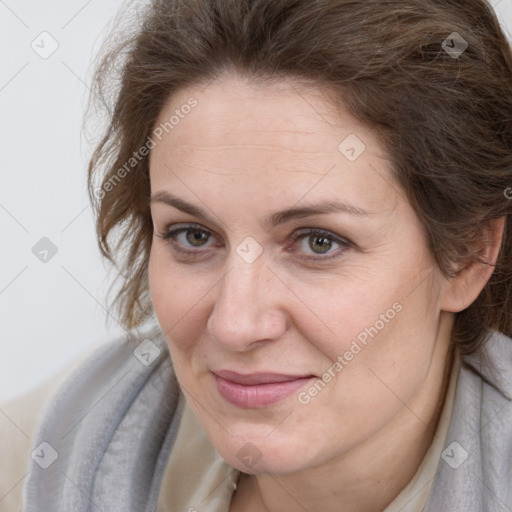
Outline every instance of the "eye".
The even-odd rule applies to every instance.
[[[294,232],[290,237],[295,242],[299,241],[299,252],[303,254],[298,256],[302,260],[321,262],[342,256],[347,249],[354,247],[354,244],[348,240],[322,229],[316,228],[303,228]],[[204,252],[198,249],[212,247],[216,245],[212,235],[208,230],[204,229],[199,225],[193,225],[189,224],[176,227],[172,229],[167,228],[164,234],[154,234],[157,236],[169,242],[174,251],[189,256],[197,256]],[[292,252],[297,252],[294,248]]]
[[[299,256],[303,259],[313,261],[323,261],[341,256],[347,249],[354,245],[349,241],[331,233],[328,231],[317,228],[308,228],[306,229],[297,231],[290,237],[295,241],[300,240],[299,244],[301,252],[305,253],[305,256]]]
[[[158,234],[156,235],[170,243],[176,251],[187,254],[199,253],[194,248],[210,247],[213,244],[207,245],[212,237],[210,232],[198,226],[189,224],[172,230],[168,230],[163,234]]]

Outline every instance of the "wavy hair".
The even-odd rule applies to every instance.
[[[476,300],[466,309],[455,314],[452,338],[464,354],[474,352],[488,340],[492,328],[512,336],[512,52],[492,7],[484,0],[154,0],[139,11],[126,35],[112,35],[95,71],[90,105],[99,107],[107,116],[106,128],[96,145],[88,167],[88,191],[95,215],[99,251],[118,269],[121,285],[112,304],[122,325],[129,330],[143,323],[153,312],[149,294],[147,269],[153,233],[149,202],[149,156],[142,151],[164,105],[175,92],[193,84],[214,80],[228,69],[257,80],[289,78],[331,87],[351,114],[378,132],[390,157],[394,176],[422,222],[434,260],[448,277],[454,275],[454,263],[479,261],[483,229],[491,219],[506,217],[501,249],[493,274]]]

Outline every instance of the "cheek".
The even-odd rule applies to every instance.
[[[377,428],[385,419],[389,419],[396,412],[403,402],[407,403],[426,379],[435,346],[436,332],[436,322],[434,318],[424,314],[427,286],[417,288],[416,293],[404,298],[397,293],[384,301],[382,308],[364,307],[371,314],[362,319],[354,332],[339,345],[340,350],[344,350],[339,360],[341,369],[332,388],[332,402],[342,405],[341,409],[350,410],[354,418],[364,418],[364,423],[368,422],[368,428]],[[393,302],[396,297],[400,299]]]
[[[322,323],[310,313],[307,329],[303,334],[327,357],[331,364],[324,370],[336,374],[334,389],[340,386],[346,389],[355,386],[359,391],[372,394],[382,385],[373,373],[380,376],[395,389],[407,389],[411,381],[425,376],[426,368],[424,362],[432,358],[433,341],[436,337],[437,319],[434,312],[429,310],[428,303],[435,291],[430,287],[428,278],[422,282],[418,272],[397,272],[380,277],[375,274],[372,279],[353,281],[338,279],[335,291],[328,290],[328,283],[301,290],[302,296],[308,297],[308,302],[321,319]],[[319,335],[318,325],[328,334],[324,336]],[[422,283],[411,293],[415,280]],[[357,399],[352,407],[359,407]],[[368,388],[370,381],[376,386]],[[374,406],[379,407],[378,399]],[[351,401],[345,397],[342,401]],[[329,327],[328,332],[323,324]]]
[[[312,343],[332,361],[347,351],[352,350],[353,354],[346,354],[350,358],[365,349],[370,340],[384,337],[380,333],[391,332],[394,323],[398,323],[402,307],[400,301],[401,297],[400,284],[396,278],[390,280],[374,275],[369,271],[362,270],[358,279],[342,276],[305,283],[296,282],[292,292],[301,300],[290,304],[295,325],[302,331],[302,335]]]
[[[196,318],[200,309],[201,301],[206,299],[204,290],[197,288],[197,283],[189,272],[185,272],[174,264],[164,248],[154,243],[150,255],[148,265],[148,278],[151,297],[155,313],[161,328],[167,339],[171,353],[174,348],[183,349],[189,349],[192,342],[198,335],[193,326],[200,328]]]

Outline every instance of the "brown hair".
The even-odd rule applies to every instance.
[[[482,229],[490,219],[506,216],[505,230],[495,270],[475,303],[456,315],[452,337],[463,353],[473,352],[489,338],[492,328],[512,336],[512,200],[506,197],[512,186],[512,53],[493,10],[484,0],[229,0],[154,0],[146,9],[136,31],[107,52],[96,71],[92,98],[110,109],[107,131],[99,142],[89,163],[88,190],[97,218],[96,229],[101,253],[119,268],[122,284],[114,300],[121,324],[128,329],[141,325],[152,313],[148,287],[147,268],[153,233],[149,204],[150,190],[148,156],[130,161],[136,151],[145,146],[165,102],[179,89],[214,79],[229,69],[255,80],[268,78],[308,80],[321,86],[332,86],[342,102],[355,117],[377,130],[389,154],[395,177],[423,224],[434,259],[446,275],[454,276],[453,262],[478,260]],[[118,233],[114,249],[106,240],[112,232]],[[458,55],[450,48],[465,50]]]

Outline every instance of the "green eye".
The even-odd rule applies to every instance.
[[[309,240],[308,246],[316,253],[321,254],[328,252],[331,247],[332,247],[333,243],[331,240],[324,236],[316,235],[310,235],[305,238]]]
[[[190,225],[177,228],[173,230],[166,230],[165,234],[159,236],[171,244],[173,249],[179,252],[188,254],[199,253],[191,248],[196,248],[209,247],[208,243],[211,237],[211,233],[201,228],[191,225]]]
[[[185,238],[192,246],[199,247],[203,246],[203,243],[208,241],[209,234],[201,230],[195,229],[188,229],[181,230],[186,234]]]
[[[296,232],[292,235],[292,239],[299,242],[300,252],[305,254],[301,258],[305,260],[321,262],[334,258],[341,257],[347,249],[354,246],[351,242],[327,231],[317,228],[306,228]]]

